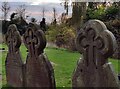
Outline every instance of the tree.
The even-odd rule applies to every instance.
[[[43,15],[43,19],[45,16],[45,9],[44,7],[42,11]]]
[[[88,4],[88,8],[95,10],[96,10],[98,5],[100,2],[89,2]],[[104,4],[104,3],[103,2],[103,4]]]
[[[60,5],[64,5],[64,8],[66,12],[64,13],[67,15],[68,15],[68,11],[69,5],[68,6],[69,1],[68,0],[64,0],[64,2],[61,2]]]
[[[65,0],[64,4],[64,8],[66,11],[66,15],[68,15],[68,0]]]
[[[53,8],[54,19],[56,19],[56,10],[57,9]]]
[[[56,11],[56,10],[57,9],[53,8],[53,24],[55,25],[57,23],[56,18],[56,14],[57,16]]]
[[[97,19],[102,20],[102,21],[106,19],[105,17],[106,15],[105,10],[107,9],[106,4],[106,2],[89,2],[87,10],[87,11],[86,15],[87,14],[86,20],[93,19]]]
[[[87,6],[86,2],[73,2],[72,5],[73,5],[72,14],[72,25],[76,27],[75,28],[81,27],[83,24],[85,17],[86,19],[86,14]]]
[[[16,11],[19,15],[21,17],[25,19],[26,9],[26,5],[24,4],[22,5],[20,5],[16,10]]]
[[[1,10],[2,10],[3,14],[3,19],[6,20],[7,20],[7,16],[9,11],[10,11],[10,7],[8,3],[9,2],[3,2]]]

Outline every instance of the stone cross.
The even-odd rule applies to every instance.
[[[111,68],[111,64],[109,63],[107,58],[111,56],[113,54],[116,47],[116,42],[115,38],[111,32],[107,30],[107,29],[104,23],[98,20],[90,20],[84,25],[82,29],[81,28],[76,39],[76,45],[78,50],[83,56],[84,57],[79,60],[77,67],[74,72],[72,80],[72,83],[73,89],[80,89],[80,87],[119,87],[119,84],[117,76]]]
[[[43,53],[43,51],[46,46],[46,39],[44,33],[40,30],[37,29],[35,25],[31,26],[30,25],[24,35],[24,42],[26,46],[28,49],[28,54],[26,62],[26,66],[25,67],[26,71],[25,76],[26,74],[26,82],[25,87],[39,87],[39,89],[43,89],[43,87],[46,87],[48,89],[55,89],[55,83],[54,76],[54,72],[51,64],[47,58]]]
[[[8,53],[7,55],[5,64],[6,68],[6,77],[8,85],[12,86],[13,87],[23,87],[23,62],[22,62],[19,50],[19,48],[21,44],[21,40],[18,30],[17,32],[17,28],[16,25],[12,24],[13,25],[10,25],[6,34],[6,42],[8,46]]]

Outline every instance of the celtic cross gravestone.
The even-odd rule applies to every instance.
[[[53,69],[51,64],[47,58],[44,54],[43,51],[44,53],[44,49],[46,46],[46,41],[44,33],[40,30],[37,30],[35,26],[31,26],[33,27],[28,27],[28,28],[25,34],[24,35],[24,41],[25,45],[28,49],[28,55],[26,61],[26,87],[40,87],[40,89],[44,89],[42,88],[45,87],[48,89],[55,89],[55,85],[54,74]]]
[[[26,63],[24,64],[21,59],[21,54],[20,56],[19,48],[21,44],[21,38],[17,29],[16,25],[13,24],[9,26],[6,36],[6,40],[8,47],[8,53],[6,59],[6,74],[7,84],[13,87],[39,87],[39,89],[47,88],[48,89],[55,89],[55,85],[54,72],[52,66],[50,62],[47,58],[47,57],[44,53],[44,49],[46,46],[46,40],[45,36],[43,32],[37,29],[35,25],[29,25],[27,28],[27,30],[24,35],[23,39],[24,43],[28,50],[28,54],[27,56]]]
[[[8,46],[8,53],[6,59],[5,66],[6,64],[6,77],[8,85],[15,87],[22,87],[23,85],[23,62],[22,62],[19,50],[19,48],[21,44],[21,40],[18,30],[17,32],[17,28],[16,25],[12,24],[13,25],[10,25],[6,34],[6,42]]]
[[[81,28],[76,39],[76,45],[78,50],[83,56],[79,61],[73,75],[72,82],[73,89],[79,89],[79,87],[117,87],[119,86],[118,79],[113,70],[111,65],[108,61],[108,57],[110,57],[113,53],[115,49],[116,45],[116,41],[115,38],[111,32],[107,30],[107,29],[103,22],[102,22],[98,20],[90,20],[84,25],[82,29]]]
[[[103,22],[102,22],[98,20],[90,20],[80,29],[76,39],[76,45],[78,50],[83,56],[78,62],[77,66],[74,72],[72,79],[72,88],[75,89],[81,89],[81,87],[112,87],[119,88],[119,82],[118,78],[114,72],[113,67],[112,69],[111,63],[108,62],[108,57],[112,56],[116,47],[116,42],[115,38],[111,32],[107,30],[107,29]],[[25,65],[23,64],[19,50],[19,48],[21,44],[21,38],[17,30],[17,27],[13,24],[11,25],[10,25],[6,34],[6,42],[8,46],[8,51],[5,64],[6,66],[6,76],[7,82],[10,86],[15,87],[39,87],[39,89],[47,88],[48,89],[54,89],[56,88],[55,83],[53,67],[52,66],[46,55],[44,54],[44,50],[46,46],[46,39],[44,34],[43,31],[39,30],[34,24],[29,25],[24,35],[23,34],[23,39],[24,43],[28,50],[28,52]]]

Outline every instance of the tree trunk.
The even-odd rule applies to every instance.
[[[72,24],[75,28],[79,28],[83,25],[84,21],[84,20],[86,17],[86,8],[87,10],[86,2],[74,2],[73,4],[73,8],[72,12],[73,10],[72,17]]]

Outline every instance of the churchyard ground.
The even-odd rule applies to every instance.
[[[82,56],[77,52],[72,52],[62,48],[47,47],[45,50],[45,53],[50,61],[51,61],[52,64],[54,69],[55,75],[56,86],[59,87],[71,87],[71,78],[74,70],[76,66],[78,59]],[[0,58],[1,58],[0,62],[2,65],[2,67],[0,67],[0,70],[2,70],[2,81],[1,80],[0,82],[2,82],[2,87],[3,86],[5,87],[9,85],[6,85],[6,80],[5,65],[5,61],[7,53],[7,49],[8,51],[6,44],[0,44],[0,48],[5,48],[5,51],[1,52],[3,54],[0,54]],[[112,63],[116,73],[118,73],[116,74],[120,73],[120,68],[118,68],[120,63],[120,61],[118,60],[114,60],[111,58],[109,58],[109,61]],[[23,61],[25,62],[26,57],[27,53],[26,50],[27,50],[25,46],[22,44],[20,48],[21,53]]]

